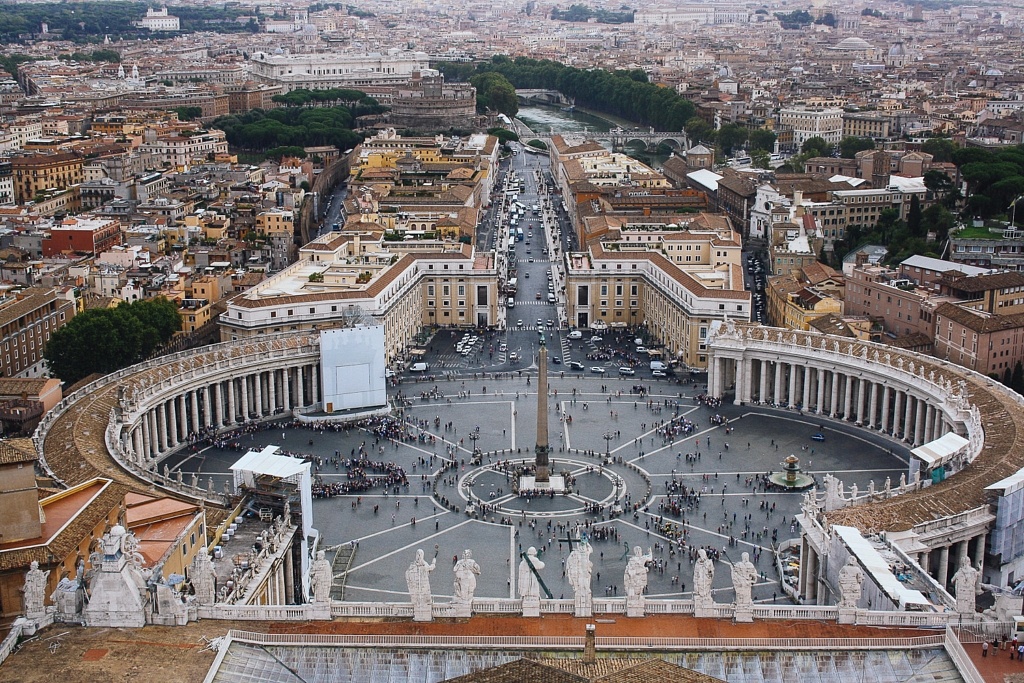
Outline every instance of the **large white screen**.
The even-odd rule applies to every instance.
[[[321,374],[324,384],[323,410],[330,412],[347,411],[386,405],[386,388],[383,325],[352,328],[324,330],[320,334],[321,354]]]

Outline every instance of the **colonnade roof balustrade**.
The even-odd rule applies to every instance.
[[[976,509],[990,501],[985,488],[1024,468],[1024,398],[992,379],[944,360],[879,344],[816,333],[737,324],[728,321],[709,335],[708,346],[714,356],[747,360],[778,360],[850,373],[873,373],[878,381],[900,390],[907,389],[932,404],[958,416],[952,420],[965,427],[970,441],[967,466],[941,482],[909,493],[828,512],[827,523],[855,527],[865,532],[909,530],[916,525]]]
[[[256,366],[274,353],[290,357],[319,346],[319,335],[292,332],[258,338],[217,344],[153,359],[104,376],[64,398],[40,423],[33,437],[43,467],[63,485],[72,486],[97,476],[108,477],[130,486],[135,490],[152,492],[152,482],[121,465],[109,450],[105,437],[116,407],[126,406],[126,419],[179,394],[231,376],[240,376],[248,365]]]

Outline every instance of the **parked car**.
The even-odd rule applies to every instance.
[[[580,362],[574,361],[570,361],[566,364],[571,370],[582,371],[585,366]]]
[[[665,371],[659,370],[655,370],[652,372],[652,376],[658,378],[663,378],[667,377],[667,375]]]
[[[623,366],[618,368],[618,373],[621,375],[626,375],[631,376],[636,374],[633,368]]]

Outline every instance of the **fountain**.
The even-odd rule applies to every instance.
[[[801,471],[799,458],[792,454],[786,458],[782,464],[783,468],[781,472],[772,473],[769,478],[773,483],[788,490],[795,491],[805,490],[815,484],[812,477],[804,474]]]

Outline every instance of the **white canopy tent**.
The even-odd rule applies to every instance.
[[[320,533],[313,526],[313,520],[311,486],[311,463],[298,458],[278,454],[281,447],[270,445],[259,451],[250,450],[230,467],[233,474],[235,491],[238,492],[242,486],[255,487],[257,478],[265,476],[284,481],[295,486],[298,493],[302,523],[301,546],[303,595],[309,595],[309,571],[311,551],[315,552]],[[312,540],[312,551],[310,549],[310,540]]]

